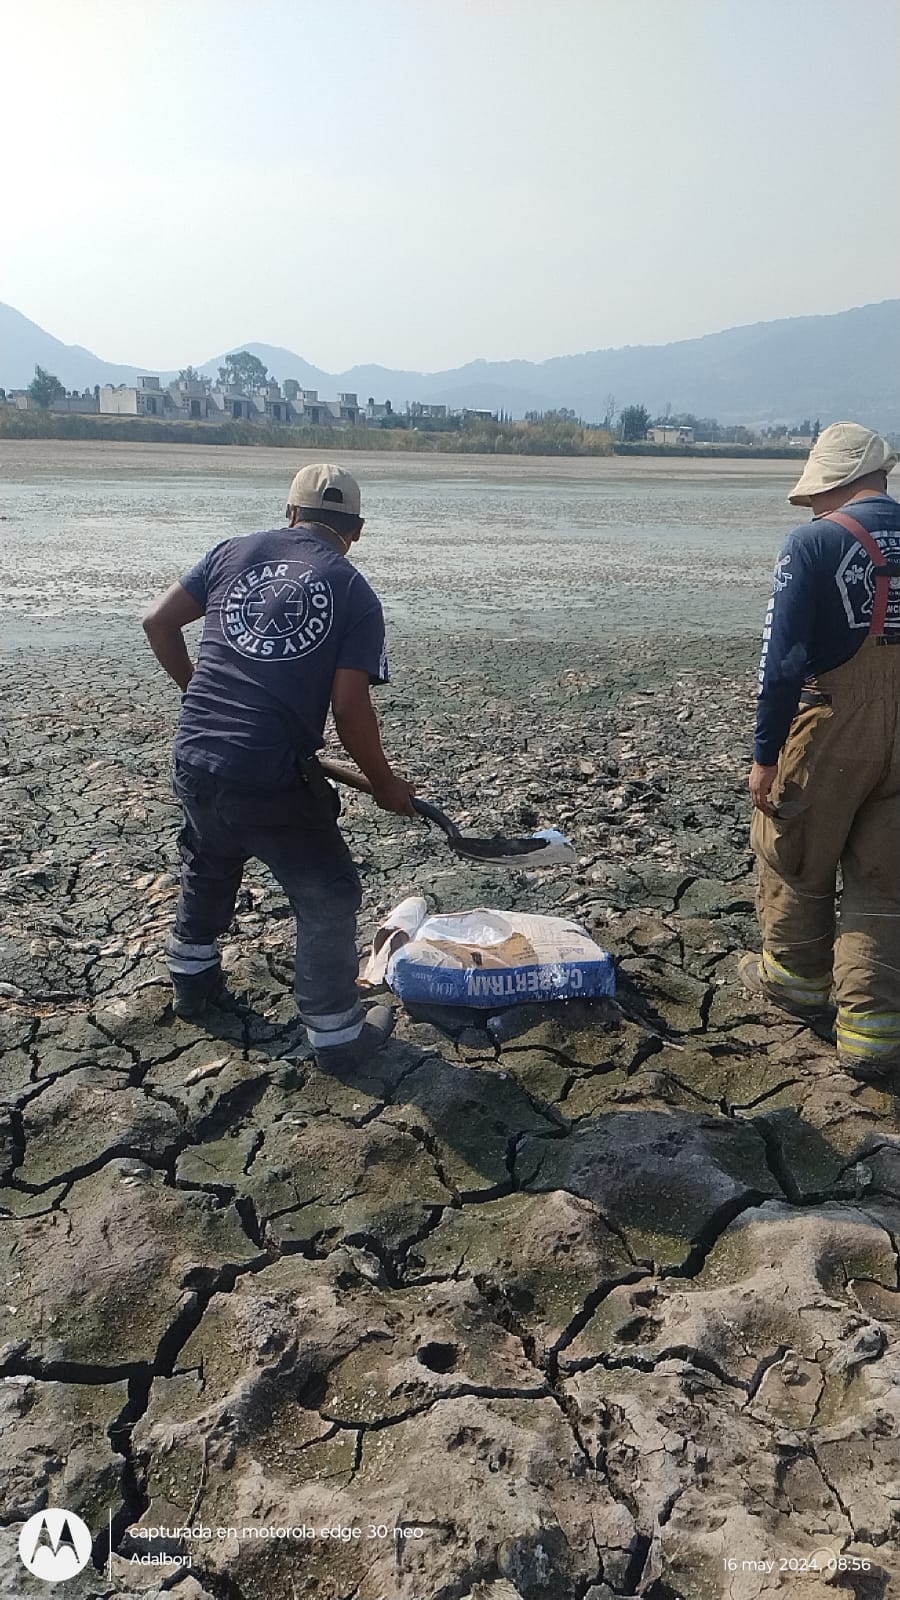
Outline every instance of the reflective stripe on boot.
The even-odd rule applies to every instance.
[[[900,1013],[853,1013],[839,1007],[836,1028],[838,1052],[841,1057],[873,1062],[900,1060]]]
[[[340,1046],[352,1043],[359,1037],[365,1021],[366,1013],[361,1002],[357,1002],[354,1006],[343,1012],[325,1015],[313,1015],[300,1011],[300,1019],[306,1026],[309,1043],[315,1048]]]
[[[170,935],[165,942],[164,956],[169,973],[190,976],[196,975],[220,964],[220,953],[217,941],[206,944],[195,944],[182,941]]]
[[[764,947],[761,960],[761,971],[766,986],[775,993],[791,1004],[811,1009],[827,1006],[832,980],[831,973],[815,978],[809,978],[794,973],[777,961]]]

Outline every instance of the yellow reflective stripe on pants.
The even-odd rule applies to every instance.
[[[838,1048],[843,1053],[860,1057],[875,1058],[900,1054],[900,1013],[861,1014],[848,1012],[842,1008],[838,1012],[836,1029]]]
[[[805,977],[794,973],[777,961],[770,951],[763,948],[762,965],[764,979],[770,988],[779,990],[788,998],[799,1003],[809,1005],[827,1001],[832,982],[831,972],[815,978]]]

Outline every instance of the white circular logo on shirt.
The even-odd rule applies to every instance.
[[[275,563],[263,563],[244,570],[231,584],[222,608],[221,619],[224,638],[238,653],[256,660],[285,661],[299,659],[315,650],[329,634],[333,620],[333,594],[330,584],[302,562],[282,561]]]
[[[18,1545],[20,1559],[29,1572],[41,1580],[52,1583],[64,1582],[77,1574],[86,1566],[92,1552],[92,1536],[84,1521],[74,1513],[60,1508],[47,1508],[28,1519],[21,1529]]]

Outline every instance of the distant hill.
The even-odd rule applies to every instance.
[[[106,362],[81,346],[64,344],[10,306],[0,303],[0,386],[8,389],[27,387],[34,375],[36,364],[55,374],[68,389],[83,389],[99,383],[131,383],[142,369]]]
[[[329,398],[347,389],[361,398],[390,399],[397,410],[409,401],[505,410],[518,417],[526,411],[568,407],[590,421],[602,420],[610,394],[619,408],[641,402],[655,415],[670,406],[673,411],[715,417],[725,424],[848,418],[888,431],[900,430],[900,300],[890,300],[826,316],[812,316],[759,323],[661,346],[632,346],[553,358],[541,363],[475,361],[456,369],[426,374],[363,364],[336,375],[323,371],[288,349],[252,342],[231,347],[255,353],[278,380],[291,378]],[[37,363],[56,373],[66,386],[79,388],[99,382],[130,382],[141,369],[109,364],[80,347],[62,344],[12,308],[0,304],[0,385],[26,387]],[[214,377],[225,353],[201,364],[200,370]]]
[[[294,378],[305,388],[319,389],[323,398],[334,398],[339,386],[337,377],[310,364],[302,357],[282,347],[253,342],[236,345],[228,351],[199,365],[198,370],[206,376],[215,379],[228,354],[244,351],[251,353],[263,362],[270,374],[282,381],[286,378]]]

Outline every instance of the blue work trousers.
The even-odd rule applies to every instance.
[[[364,1015],[357,988],[356,914],[361,900],[360,880],[346,844],[336,824],[337,797],[323,781],[314,789],[298,775],[296,785],[276,790],[256,790],[228,782],[199,767],[175,761],[172,787],[183,808],[184,822],[178,838],[181,860],[180,888],[175,924],[165,952],[172,973],[195,974],[219,964],[218,938],[231,924],[245,863],[253,857],[266,864],[286,895],[297,919],[295,989],[298,1007],[313,1044],[340,1044],[358,1036]]]

